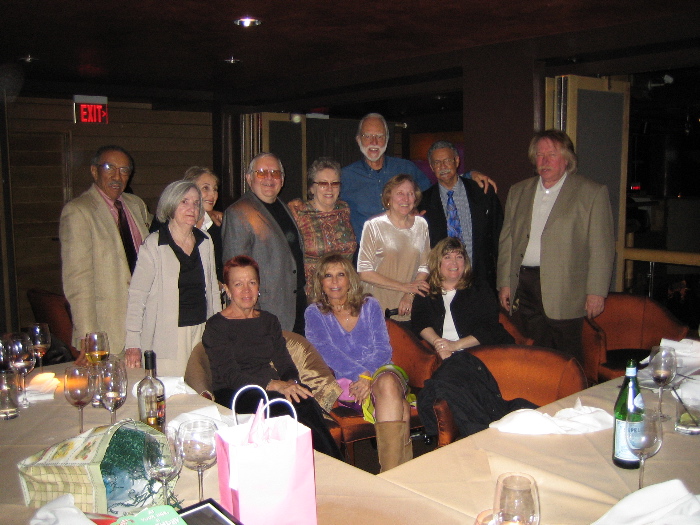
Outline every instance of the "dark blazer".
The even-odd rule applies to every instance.
[[[492,187],[485,194],[476,182],[464,177],[458,178],[465,187],[470,206],[472,227],[473,253],[472,267],[475,277],[485,279],[495,290],[496,278],[496,267],[500,231],[503,223],[503,211],[499,200]],[[418,209],[426,212],[424,216],[429,226],[430,244],[432,248],[441,240],[447,237],[447,221],[440,196],[439,185],[435,184],[424,192]]]
[[[476,280],[471,287],[463,290],[458,290],[450,305],[453,320],[460,338],[474,336],[482,345],[497,344],[510,344],[514,342],[513,338],[498,321],[498,303],[493,290],[483,280]],[[446,313],[442,296],[430,296],[423,297],[416,295],[414,299],[411,318],[411,325],[414,332],[420,337],[420,332],[426,328],[431,327],[441,337]]]

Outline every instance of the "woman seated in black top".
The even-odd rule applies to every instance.
[[[470,353],[461,350],[479,345],[498,344],[512,344],[514,340],[498,321],[498,305],[495,294],[485,282],[472,279],[471,264],[461,241],[455,238],[446,238],[439,242],[431,251],[428,259],[430,292],[424,297],[415,296],[411,321],[413,330],[431,344],[444,360],[442,365],[435,371],[418,395],[418,412],[428,435],[437,435],[437,423],[432,404],[438,399],[446,400],[452,411],[455,423],[462,437],[487,428],[490,423],[519,408],[534,408],[533,404],[523,399],[503,401],[496,381],[483,363]]]
[[[464,247],[458,238],[449,237],[440,241],[431,251],[428,259],[430,292],[424,297],[416,295],[413,305],[413,311],[411,323],[414,332],[430,343],[443,359],[448,359],[456,351],[482,344],[505,344],[514,343],[514,339],[498,321],[498,304],[495,294],[484,281],[473,279],[469,258]]]
[[[231,302],[229,306],[208,320],[202,340],[210,363],[214,395],[217,402],[229,408],[234,395],[242,386],[254,384],[264,388],[271,399],[284,397],[294,405],[299,421],[311,429],[314,449],[342,460],[340,453],[324,421],[322,410],[309,389],[300,383],[298,371],[287,349],[278,319],[272,313],[255,309],[259,294],[259,267],[252,258],[241,255],[229,260],[224,266],[224,289]],[[239,396],[235,409],[238,413],[253,413],[256,409],[262,394],[254,388]],[[272,416],[285,413],[285,408],[275,403],[271,408]]]

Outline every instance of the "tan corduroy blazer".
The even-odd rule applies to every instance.
[[[552,319],[570,319],[585,316],[586,295],[591,294],[606,297],[609,290],[615,253],[614,227],[607,188],[578,175],[568,175],[564,182],[544,228],[541,239],[541,251],[540,270],[543,304],[546,315]],[[510,287],[512,307],[517,289],[520,268],[529,239],[534,198],[539,178],[537,175],[511,187],[505,207],[505,217],[500,237],[499,247],[497,285],[499,289],[505,286]]]

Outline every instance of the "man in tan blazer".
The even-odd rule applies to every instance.
[[[523,333],[535,340],[535,344],[562,350],[583,362],[581,332],[584,315],[592,319],[602,312],[610,284],[614,257],[614,228],[607,188],[576,174],[576,157],[571,139],[558,129],[536,133],[531,142],[529,156],[539,175],[515,184],[509,191],[499,245],[497,283],[501,305],[512,313],[514,322]]]
[[[138,249],[148,233],[150,218],[145,204],[140,198],[123,192],[133,171],[133,159],[126,150],[117,146],[104,146],[98,150],[92,160],[91,171],[94,183],[86,192],[66,204],[62,211],[59,228],[61,247],[63,289],[71,308],[73,324],[73,345],[79,348],[78,339],[93,331],[107,331],[111,353],[121,353],[124,347],[126,310],[130,280]]]

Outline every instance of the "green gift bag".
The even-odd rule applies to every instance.
[[[134,513],[144,507],[164,504],[162,487],[158,481],[148,479],[143,462],[143,453],[145,434],[150,434],[163,444],[164,453],[169,454],[166,437],[160,432],[138,421],[124,420],[110,426],[95,427],[77,436],[51,446],[21,461],[18,466],[25,504],[32,507],[40,507],[66,493],[73,494],[76,506],[85,512],[106,513],[119,516]]]

